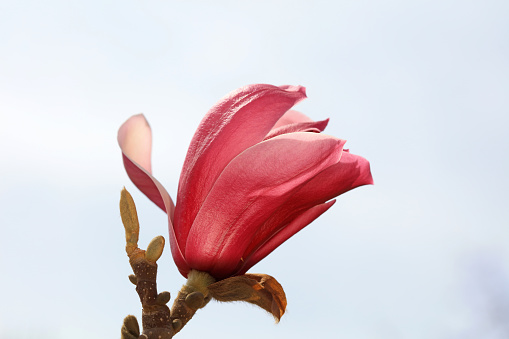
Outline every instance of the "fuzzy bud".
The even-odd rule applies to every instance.
[[[120,205],[120,212],[123,224],[124,224],[126,241],[126,252],[129,254],[137,248],[137,246],[139,235],[139,223],[136,209],[135,204],[132,197],[128,191],[124,187],[121,192]]]
[[[153,238],[147,247],[145,255],[146,260],[150,262],[154,263],[159,259],[162,254],[164,247],[165,242],[164,237],[160,236],[156,236],[158,237]]]

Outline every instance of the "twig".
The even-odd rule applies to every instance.
[[[124,188],[121,193],[120,206],[121,215],[125,230],[126,240],[126,250],[134,275],[130,275],[129,279],[136,287],[142,306],[142,321],[143,331],[140,335],[139,326],[135,316],[129,315],[124,320],[121,332],[121,339],[171,339],[190,320],[197,310],[205,306],[211,298],[208,294],[206,286],[214,282],[213,278],[205,273],[194,271],[190,272],[188,282],[182,288],[175,300],[171,312],[167,305],[170,299],[170,293],[166,291],[157,294],[157,261],[163,252],[165,240],[162,236],[155,237],[150,243],[145,251],[138,248],[139,224],[135,204],[130,194]],[[195,275],[197,279],[190,279]]]

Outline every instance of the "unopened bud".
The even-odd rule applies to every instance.
[[[182,325],[182,321],[179,319],[174,319],[172,323],[172,328],[173,328],[175,332],[177,332],[181,329]]]
[[[159,293],[156,298],[156,304],[163,305],[167,304],[169,301],[171,297],[170,292],[166,291],[162,291],[164,292]]]
[[[204,295],[200,292],[192,292],[186,296],[185,301],[186,305],[192,309],[196,310],[204,306]]]
[[[156,236],[158,237],[153,238],[147,247],[145,255],[146,260],[154,263],[159,259],[162,254],[164,247],[165,242],[164,237],[160,236]]]
[[[124,224],[126,240],[126,251],[129,255],[137,246],[139,234],[139,223],[137,215],[136,207],[132,197],[128,191],[124,187],[121,192],[120,205],[120,212],[123,224]]]
[[[129,279],[132,284],[137,285],[137,277],[133,274],[132,274],[128,276]]]

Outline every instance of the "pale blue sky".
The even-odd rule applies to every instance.
[[[177,337],[242,338],[415,338],[506,338],[488,311],[492,294],[507,308],[509,268],[508,152],[509,74],[509,2],[505,1],[209,1],[20,1],[0,2],[0,230],[0,288],[3,292],[0,308],[0,339],[43,338],[117,338],[124,315],[141,313],[138,298],[126,275],[131,273],[123,247],[123,231],[118,210],[119,190],[125,185],[137,202],[142,231],[140,244],[144,247],[153,236],[167,234],[166,216],[136,189],[125,174],[116,140],[117,129],[130,115],[143,112],[153,128],[153,172],[175,198],[178,177],[189,141],[203,115],[223,94],[249,83],[306,85],[309,99],[295,107],[314,119],[331,118],[326,133],[349,140],[346,147],[370,160],[376,186],[360,188],[340,197],[338,204],[251,270],[276,276],[287,292],[289,310],[278,326],[262,311],[246,304],[208,304]],[[161,258],[159,288],[175,294],[184,280],[177,271],[167,249]],[[500,314],[508,321],[509,311]]]

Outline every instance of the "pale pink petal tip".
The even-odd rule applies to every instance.
[[[143,114],[137,114],[128,119],[120,128],[118,132],[118,142],[123,154],[124,166],[129,177],[134,184],[152,201],[164,211],[172,218],[174,210],[174,204],[170,196],[161,184],[152,176],[151,165],[151,157],[152,135],[150,126]]]
[[[143,114],[137,114],[128,119],[119,129],[117,139],[123,153],[129,158],[151,174],[151,153],[152,135],[150,126],[145,118]]]

